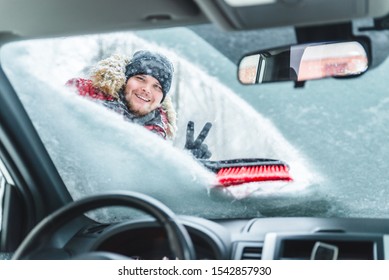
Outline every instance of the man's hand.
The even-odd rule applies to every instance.
[[[194,138],[194,123],[191,121],[189,121],[187,127],[186,139],[185,148],[186,149],[190,150],[191,152],[194,156],[195,157],[199,159],[209,159],[212,155],[212,153],[208,150],[208,146],[205,144],[203,142],[207,136],[210,129],[211,129],[212,125],[211,123],[207,122],[200,133],[196,139],[195,141]]]

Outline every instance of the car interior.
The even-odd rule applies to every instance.
[[[45,146],[24,105],[18,96],[18,86],[11,82],[2,60],[10,59],[0,55],[0,188],[0,259],[27,260],[37,259],[46,260],[52,259],[71,260],[129,259],[242,260],[378,260],[389,259],[389,217],[367,217],[317,216],[313,213],[298,212],[296,216],[277,215],[228,218],[176,213],[156,197],[137,191],[111,190],[76,199],[69,193],[62,177]],[[178,27],[187,27],[218,50],[236,66],[236,80],[248,87],[261,87],[263,83],[280,83],[290,80],[296,90],[308,84],[307,80],[330,77],[339,81],[358,79],[381,64],[387,56],[385,37],[378,35],[389,30],[389,1],[383,0],[211,0],[145,0],[141,1],[121,0],[67,0],[2,0],[0,4],[0,47],[24,41],[108,33],[113,32],[157,30]],[[288,164],[281,159],[269,159],[260,162],[214,161],[203,162],[204,166],[216,173],[225,168],[248,168],[254,164],[282,167],[264,179],[257,174],[246,180],[289,181]],[[105,207],[130,208],[148,214],[118,221],[102,222],[84,214]],[[295,43],[259,47],[257,32],[273,28],[287,28],[295,34]],[[320,62],[343,56],[331,64],[326,64],[326,73],[313,69],[308,58],[301,55],[307,52],[321,53]],[[220,174],[219,183],[227,187],[248,182],[229,173]],[[299,54],[299,66],[295,68],[288,64],[294,54]],[[352,50],[354,60],[340,53],[341,46]],[[223,197],[211,192],[207,194],[218,204]],[[219,31],[224,35],[216,37],[204,27]],[[266,197],[251,204],[266,203]],[[238,47],[239,52],[231,52],[232,47]],[[349,169],[359,163],[350,163]],[[352,46],[344,43],[353,42]]]

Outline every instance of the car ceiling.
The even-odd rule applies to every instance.
[[[201,37],[220,51],[236,65],[243,54],[274,47],[271,43],[275,43],[279,46],[299,43],[293,28],[284,26],[293,25],[298,27],[313,26],[320,24],[330,24],[338,21],[343,22],[353,19],[382,16],[389,13],[389,1],[381,0],[251,0],[247,2],[258,2],[250,7],[231,6],[226,2],[235,2],[231,0],[141,0],[25,0],[0,0],[0,45],[10,41],[35,38],[57,37],[118,31],[149,29],[180,26],[188,26]],[[376,47],[375,53],[380,53],[380,48],[387,48],[387,42],[381,46]],[[377,65],[386,57],[386,53],[371,65]],[[337,10],[348,11],[343,13],[336,13]],[[213,27],[203,27],[212,23]],[[240,29],[241,32],[228,32]],[[322,7],[330,7],[327,11]],[[273,17],[277,13],[280,17]],[[322,30],[316,33],[323,34]]]
[[[251,29],[291,25],[307,25],[345,20],[353,18],[381,16],[389,12],[389,1],[383,0],[273,0],[253,0],[257,4],[247,7],[231,6],[224,0],[194,0],[190,1],[174,0],[53,0],[0,0],[0,40],[10,40],[20,38],[27,38],[46,37],[96,33],[136,29],[155,28],[213,22],[224,29],[233,30]],[[325,11],[322,7],[329,7]],[[278,17],[273,16],[278,13]]]
[[[0,33],[4,38],[19,37],[41,37],[58,36],[116,31],[132,29],[153,28],[186,24],[207,23],[207,19],[198,7],[193,1],[171,0],[144,0],[140,1],[124,0],[48,0],[0,0]]]

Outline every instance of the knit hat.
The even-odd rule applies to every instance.
[[[172,63],[164,56],[161,54],[143,50],[136,52],[129,63],[126,67],[125,75],[127,80],[131,77],[135,75],[144,74],[149,75],[153,77],[158,80],[161,85],[162,89],[163,97],[161,102],[165,99],[166,95],[170,89],[174,70]]]

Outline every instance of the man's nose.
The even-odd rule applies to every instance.
[[[151,85],[147,84],[145,84],[142,88],[142,90],[148,94],[151,94]]]

